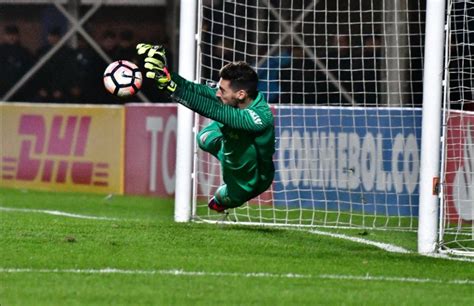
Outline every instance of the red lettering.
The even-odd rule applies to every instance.
[[[45,134],[47,130],[44,116],[39,115],[22,115],[20,119],[19,132],[19,136],[30,136],[21,142],[17,171],[15,179],[32,181],[36,179],[40,171],[41,181],[46,182],[67,183],[69,176],[73,184],[104,186],[108,185],[107,181],[108,175],[107,170],[109,166],[108,163],[96,163],[89,161],[78,161],[58,160],[56,156],[75,156],[80,157],[85,155],[91,120],[90,116],[66,116],[56,115],[52,119],[49,137]],[[93,178],[102,178],[104,181],[97,181]],[[98,169],[103,169],[96,172],[93,171]],[[36,155],[39,158],[31,158]],[[16,158],[11,160],[15,162]]]
[[[84,116],[86,117],[82,117],[80,121],[78,133],[77,133],[75,149],[74,154],[76,156],[84,156],[88,137],[89,129],[91,121],[91,117],[89,116]]]
[[[22,135],[30,135],[36,138],[34,149],[34,153],[39,154],[43,152],[45,137],[45,125],[43,117],[39,115],[22,115],[20,119],[19,134]],[[30,158],[30,152],[32,148],[32,140],[23,140],[20,149],[20,154],[16,178],[19,180],[25,180],[29,181],[34,180],[38,173],[40,165],[40,160]]]
[[[36,142],[34,151],[37,155],[43,152],[45,141],[45,125],[44,118],[40,115],[22,115],[20,119],[20,123],[19,132],[20,135],[31,135],[36,137]]]
[[[66,181],[66,177],[67,173],[68,165],[67,161],[60,161],[59,164],[56,178],[56,182],[60,183],[64,183]]]
[[[54,163],[54,161],[50,160],[46,160],[44,163],[42,176],[41,180],[44,182],[48,182],[51,181],[53,169]]]
[[[34,180],[38,173],[40,166],[40,159],[31,159],[30,156],[31,141],[23,141],[21,146],[19,159],[18,168],[16,175],[16,179],[30,181]]]
[[[78,184],[87,184],[87,185],[91,184],[92,179],[93,167],[93,163],[91,162],[74,162],[72,165],[71,175],[73,183]]]
[[[59,155],[68,156],[71,154],[72,148],[73,138],[76,126],[77,118],[76,116],[71,116],[67,117],[67,120],[63,135],[61,138],[61,128],[63,121],[63,116],[54,116],[53,118],[49,140],[48,151],[48,155]]]

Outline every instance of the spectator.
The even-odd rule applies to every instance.
[[[117,34],[111,30],[107,30],[102,33],[100,41],[100,45],[103,51],[110,57],[111,61],[115,61],[120,59],[118,53],[118,39]],[[102,81],[102,76],[103,72],[106,68],[109,63],[104,60],[100,60],[97,66],[101,76],[100,83],[100,90],[96,91],[95,99],[97,99],[97,103],[104,104],[119,104],[124,102],[124,101],[107,92],[104,88]]]
[[[354,56],[353,60],[354,96],[354,100],[359,104],[367,106],[376,106],[379,102],[379,90],[378,85],[379,79],[378,70],[380,58],[380,37],[373,35],[371,35],[364,38],[362,48],[359,53]]]
[[[35,78],[36,92],[35,101],[40,102],[54,102],[58,103],[67,102],[69,88],[71,87],[74,75],[70,72],[73,71],[73,66],[74,50],[64,44],[60,49],[56,51],[40,70]],[[61,31],[59,27],[53,27],[48,31],[46,44],[38,50],[36,58],[39,60],[57,44],[61,38]]]
[[[281,70],[287,67],[291,64],[291,60],[289,51],[285,48],[281,48],[281,50],[279,50],[279,54],[274,55],[270,54],[262,54],[266,57],[262,64],[258,67],[258,71],[257,71],[260,82],[259,83],[258,90],[262,92],[266,98],[269,103],[276,103],[280,102],[280,98],[279,94],[281,90],[280,78],[280,74]],[[263,48],[264,52],[266,52],[268,48]]]
[[[125,30],[121,32],[120,31],[118,44],[116,52],[116,59],[121,60],[127,60],[135,63],[139,63],[139,59],[136,53],[135,47],[138,42],[134,38],[134,33],[129,30]]]
[[[2,72],[0,75],[0,98],[2,98],[10,89],[31,67],[33,63],[33,56],[20,42],[20,33],[18,27],[15,25],[7,25],[4,29],[3,42],[0,46],[0,67],[2,67]],[[10,100],[17,101],[27,100],[29,97],[27,94],[28,91],[20,89]]]
[[[215,80],[218,79],[219,72],[220,68],[234,60],[234,51],[232,41],[224,38],[217,41],[212,50],[212,69],[210,77],[211,80]]]
[[[295,45],[292,50],[290,67],[281,69],[281,100],[280,98],[281,103],[302,104],[313,105],[317,103],[320,104],[325,102],[326,89],[320,86],[326,84],[327,82],[323,73],[318,70],[316,63],[316,59],[305,56],[304,48]]]
[[[341,94],[345,92],[352,95],[352,73],[351,68],[352,64],[351,60],[351,47],[349,35],[342,34],[331,36],[332,41],[330,42],[329,49],[327,56],[327,65],[328,71],[334,75],[339,82],[338,86],[336,86],[332,83],[330,83],[329,90],[329,98],[328,100],[330,104],[339,105],[352,103]]]
[[[77,103],[98,103],[101,101],[100,94],[104,89],[103,89],[101,65],[102,61],[96,53],[81,36],[78,36],[78,43],[77,47],[74,51],[73,66],[73,81],[68,93],[70,102]]]
[[[117,60],[120,58],[117,58],[118,42],[116,33],[110,30],[106,30],[102,35],[100,41],[100,45],[104,52],[113,60]]]

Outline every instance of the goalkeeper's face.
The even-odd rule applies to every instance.
[[[245,90],[233,90],[230,85],[230,81],[221,78],[218,85],[218,89],[216,93],[216,95],[224,104],[229,105],[233,107],[238,107],[246,100],[247,96],[247,94]]]

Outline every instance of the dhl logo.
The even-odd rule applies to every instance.
[[[55,115],[48,123],[44,116],[35,114],[23,114],[20,118],[18,133],[22,140],[18,156],[2,156],[2,179],[7,180],[32,181],[39,180],[46,183],[50,182],[59,183],[71,182],[73,184],[101,186],[108,186],[109,170],[109,163],[101,162],[96,163],[85,158],[91,120],[91,116],[69,116]]]

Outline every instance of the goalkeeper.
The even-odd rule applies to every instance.
[[[273,181],[274,173],[274,166],[272,158],[275,150],[275,141],[273,115],[262,94],[257,91],[258,75],[247,63],[241,62],[227,64],[219,71],[220,78],[217,89],[188,81],[175,73],[170,73],[167,66],[165,51],[163,47],[158,45],[137,44],[137,53],[144,56],[144,67],[146,71],[146,77],[155,80],[158,88],[169,92],[174,100],[205,117],[214,120],[197,134],[197,141],[200,148],[216,157],[220,161],[224,184],[218,188],[208,205],[210,209],[221,212],[229,208],[238,207],[267,190]]]

